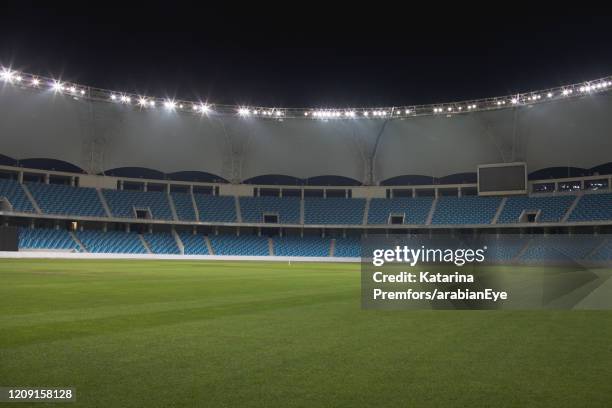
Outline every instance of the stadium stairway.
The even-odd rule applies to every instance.
[[[110,218],[112,217],[112,214],[109,206],[101,190],[102,189],[96,188],[97,192],[100,202],[101,202],[105,212],[106,216]]]
[[[40,207],[28,188],[26,184],[21,184],[21,187],[25,195],[28,199],[36,213],[41,214],[42,214],[42,211]]]
[[[148,254],[152,254],[153,253],[148,243],[145,239],[142,234],[138,234],[138,236],[140,240],[142,245]]]

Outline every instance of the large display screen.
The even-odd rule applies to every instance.
[[[527,192],[526,167],[526,163],[511,163],[509,164],[501,164],[483,165],[478,167],[478,190],[480,195],[507,194],[523,194]]]

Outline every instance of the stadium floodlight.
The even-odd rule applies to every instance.
[[[169,110],[174,110],[176,107],[176,102],[175,102],[172,100],[166,100],[164,103],[164,107]]]
[[[85,90],[83,89],[81,89],[80,92],[81,95],[85,95]]]
[[[149,101],[149,105],[152,107],[155,107],[156,103],[154,100],[150,100],[152,101]]]
[[[511,101],[512,104],[517,104],[518,102],[518,98],[512,98]]]
[[[404,113],[407,115],[411,113],[412,112],[408,109],[406,109]]]
[[[37,78],[33,78],[31,81],[32,86],[39,86],[40,82],[41,81]]]
[[[210,109],[210,107],[206,104],[201,104],[199,108],[201,113],[204,114],[205,114],[209,113]]]
[[[250,110],[247,108],[239,108],[238,110],[238,114],[241,116],[248,116],[250,114]]]
[[[547,95],[548,98],[552,98],[553,97],[553,93],[552,92],[548,92]]]
[[[120,101],[123,103],[127,103],[126,104],[130,103],[131,99],[131,98],[125,95],[121,95],[120,97]]]
[[[147,99],[143,97],[140,97],[138,100],[138,105],[142,107],[146,107],[148,103]]]
[[[54,92],[59,92],[63,90],[64,88],[63,84],[61,82],[56,80],[51,84],[51,87]]]
[[[72,93],[76,93],[76,87],[72,86],[69,88],[70,93],[71,92]]]
[[[111,94],[110,97],[110,99],[114,101],[115,99],[116,101],[117,97],[115,94]]]
[[[1,74],[0,72],[0,77],[3,81],[8,82],[12,82],[14,78],[14,72],[9,69],[3,68]]]
[[[20,75],[17,75],[14,77],[16,82],[21,82],[23,79],[24,78]]]

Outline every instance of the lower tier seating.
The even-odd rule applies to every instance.
[[[147,243],[152,253],[157,254],[180,254],[180,251],[177,245],[176,241],[174,237],[171,233],[148,233],[143,235],[143,237]]]
[[[111,231],[107,232],[99,231],[81,231],[77,233],[78,239],[82,242],[88,252],[99,253],[116,253],[143,254],[147,253],[137,233],[129,233],[117,231]]]
[[[21,228],[18,230],[19,246],[20,249],[34,249],[57,250],[63,250],[76,252],[80,251],[80,247],[67,230],[55,229],[41,229]]]

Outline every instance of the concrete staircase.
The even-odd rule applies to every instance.
[[[241,223],[242,221],[241,209],[240,204],[239,197],[237,196],[235,196],[235,206],[236,210],[237,222]]]
[[[143,246],[147,252],[148,254],[152,254],[152,252],[147,242],[144,238],[142,234],[138,234],[139,237]]]
[[[185,251],[184,249],[184,245],[179,235],[173,227],[171,231],[181,255],[184,255]]]
[[[75,233],[76,232],[70,231],[70,234],[72,238],[81,249],[81,252],[89,252],[85,246]]]
[[[498,208],[492,221],[491,220],[491,224],[497,224],[499,218],[504,208],[507,201],[507,197],[504,197],[501,202]]]
[[[362,223],[363,225],[367,225],[368,221],[369,211],[371,198],[367,198],[364,210],[364,215]]]
[[[301,199],[300,202],[300,214],[299,223],[302,225],[304,225],[305,215],[305,206],[304,199]]]
[[[576,197],[564,215],[561,220],[563,222],[567,222],[572,212],[573,212],[577,205],[583,194],[582,193],[578,193]]]
[[[37,214],[42,214],[42,212],[38,204],[29,190],[29,189],[26,184],[22,184],[21,186],[22,186],[24,192],[31,203]]]
[[[433,201],[428,215],[426,219],[426,225],[431,225],[432,221],[436,208],[438,200],[437,196]]]
[[[173,220],[178,221],[179,219],[177,214],[175,205],[173,200],[171,194],[168,193],[167,195],[167,199],[170,207],[173,219]]]
[[[274,242],[272,238],[270,236],[268,239],[268,242],[269,256],[274,256]]]
[[[193,207],[195,214],[196,221],[199,222],[200,220],[199,216],[199,212],[195,198],[193,192],[190,192],[190,195]]]
[[[205,242],[207,248],[210,255],[214,255],[215,254],[210,240],[208,236],[203,236],[203,238]]]
[[[105,198],[101,190],[100,189],[96,189],[98,194],[99,199],[103,207],[107,217],[111,218],[112,216],[112,214],[110,208],[107,203]]]

